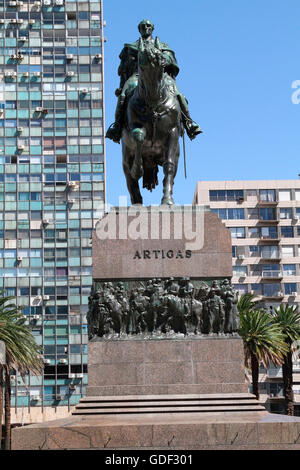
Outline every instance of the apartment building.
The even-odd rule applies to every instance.
[[[212,211],[218,214],[225,224],[231,230],[232,242],[232,266],[233,272],[232,283],[239,294],[250,292],[256,295],[268,309],[276,308],[282,303],[299,306],[300,300],[300,179],[292,180],[225,181],[198,181],[193,203],[209,205]],[[283,411],[282,394],[283,387],[281,369],[272,368],[268,370],[261,369],[260,380],[262,399],[267,400],[267,407],[274,412],[279,412]],[[294,364],[294,382],[295,402],[300,404],[300,363],[296,360]]]
[[[105,198],[104,102],[103,91],[103,35],[102,0],[26,0],[20,1],[0,0],[0,258],[0,286],[17,299],[38,343],[44,348],[45,368],[43,376],[27,376],[25,382],[18,376],[13,377],[12,403],[13,407],[13,421],[37,421],[65,415],[85,393],[87,378],[87,325],[86,316],[92,279],[92,260],[91,233],[95,223],[103,213]]]

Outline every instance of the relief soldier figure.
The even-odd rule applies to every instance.
[[[120,335],[125,332],[129,335],[149,333],[154,334],[178,333],[189,334],[231,334],[237,331],[238,327],[237,294],[232,287],[229,280],[225,280],[219,285],[218,281],[213,281],[210,288],[207,283],[201,281],[197,290],[189,277],[183,277],[177,280],[171,277],[165,280],[157,278],[148,280],[137,287],[127,290],[122,282],[113,283],[104,281],[98,290],[93,289],[89,298],[88,325],[89,340],[96,336],[104,337],[113,333]]]

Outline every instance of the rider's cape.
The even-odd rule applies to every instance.
[[[137,72],[137,59],[139,43],[139,39],[133,43],[125,43],[123,48],[119,56],[121,61],[120,65],[118,69],[118,73],[121,78],[121,82],[120,87],[122,88],[127,79],[134,73]],[[166,60],[165,72],[167,72],[171,77],[175,79],[179,72],[179,66],[178,66],[174,51],[171,49],[167,43],[160,43],[161,49],[164,53]]]

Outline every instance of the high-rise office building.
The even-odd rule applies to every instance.
[[[282,303],[291,305],[300,306],[300,179],[294,180],[227,181],[198,181],[194,197],[194,204],[208,205],[223,221],[226,226],[231,229],[232,243],[232,260],[233,272],[232,283],[240,295],[247,292],[254,293],[267,309],[277,308]],[[272,367],[268,370],[260,369],[260,386],[262,398],[272,412],[283,412],[283,385],[281,369]],[[300,415],[300,359],[294,361],[294,385],[295,407],[296,413]]]
[[[10,295],[16,296],[37,341],[44,348],[45,368],[43,376],[27,376],[24,384],[19,376],[13,377],[12,403],[14,412],[13,421],[19,421],[21,410],[24,421],[35,421],[63,414],[84,395],[87,378],[87,333],[86,316],[92,279],[92,258],[91,233],[95,223],[103,213],[105,198],[104,158],[103,33],[102,0],[26,0],[20,1],[0,0],[0,218],[0,285]]]

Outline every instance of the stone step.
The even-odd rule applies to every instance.
[[[177,394],[159,395],[132,395],[98,396],[89,396],[81,398],[80,403],[87,403],[98,402],[100,403],[121,401],[122,402],[139,401],[137,402],[150,401],[160,401],[164,400],[165,401],[182,400],[186,401],[193,400],[207,400],[211,401],[216,400],[238,400],[236,399],[245,400],[256,400],[256,396],[249,393],[243,393],[229,394],[221,393],[219,394],[185,394],[181,395]]]
[[[135,401],[129,402],[120,402],[120,401],[105,403],[100,403],[96,402],[90,403],[79,403],[76,408],[79,409],[110,408],[115,408],[124,407],[128,408],[145,407],[178,406],[218,406],[231,405],[233,402],[229,400],[216,400],[212,402],[208,400],[174,401],[166,401],[151,401],[139,402]],[[238,404],[242,406],[255,404],[255,400],[236,400],[234,404]]]
[[[255,395],[247,394],[217,394],[215,395],[165,395],[143,396],[86,397],[82,399],[75,409],[72,414],[75,415],[124,414],[161,413],[198,413],[203,412],[262,411],[266,410],[256,399]]]
[[[244,412],[263,411],[266,409],[262,406],[258,405],[249,405],[245,407],[241,407],[240,405],[234,406],[223,405],[217,407],[209,406],[173,407],[172,406],[166,407],[147,407],[113,408],[105,409],[101,408],[89,409],[77,409],[71,414],[76,415],[95,415],[120,414],[132,414],[155,413],[192,413],[207,412]]]

